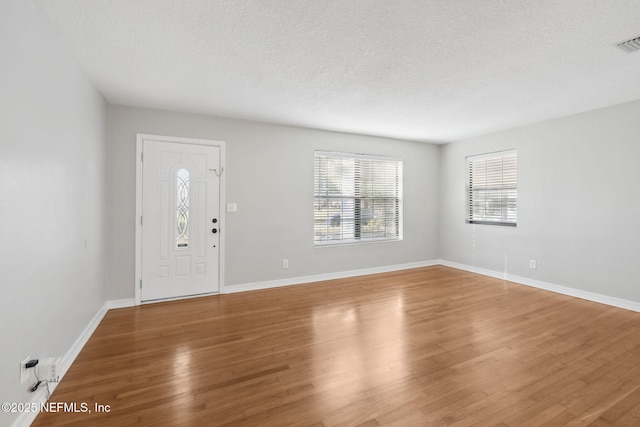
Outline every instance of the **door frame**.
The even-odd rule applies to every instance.
[[[226,158],[225,141],[167,136],[137,133],[136,138],[136,204],[134,222],[135,220],[135,258],[134,305],[141,305],[142,255],[142,227],[141,220],[143,213],[142,195],[143,185],[143,141],[148,140],[195,145],[214,146],[220,148],[220,178],[219,182],[220,188],[219,195],[220,201],[220,222],[224,228],[219,237],[220,250],[219,255],[219,289],[218,294],[224,294],[225,272],[225,256],[226,246],[225,241],[226,229],[226,199],[225,168]],[[195,297],[183,297],[161,300],[166,301],[174,299],[183,299]],[[161,301],[150,301],[143,304],[157,302]]]

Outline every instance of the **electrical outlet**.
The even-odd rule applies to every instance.
[[[533,260],[530,260],[530,264],[529,264],[531,269],[536,269],[537,267],[537,263],[535,259],[531,259]]]
[[[61,358],[55,358],[52,357],[40,359],[40,363],[34,368],[37,370],[38,377],[42,380],[56,380],[59,376],[57,372],[59,366],[61,362]]]
[[[289,268],[289,260],[287,259],[283,259],[282,264],[282,268]]]
[[[26,367],[26,363],[30,361],[31,360],[30,356],[27,356],[20,364],[20,384],[22,384],[26,382],[29,377],[29,372],[27,368]]]

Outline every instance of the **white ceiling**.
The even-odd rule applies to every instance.
[[[614,44],[640,35],[640,0],[173,0],[34,0],[96,86],[111,103],[206,114],[430,142],[449,142],[529,123],[640,99],[640,52],[624,53]]]

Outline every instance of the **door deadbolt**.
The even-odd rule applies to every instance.
[[[214,224],[218,222],[218,219],[217,218],[213,218],[212,220],[212,224],[213,222]]]

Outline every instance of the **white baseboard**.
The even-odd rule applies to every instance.
[[[28,427],[34,422],[36,418],[40,411],[34,412],[21,412],[16,420],[13,422],[12,427]],[[30,407],[36,407],[40,408],[40,405],[46,402],[46,391],[45,387],[39,387],[37,391],[33,393],[33,395],[31,399],[28,403]]]
[[[496,278],[500,279],[507,280],[507,273],[503,273],[491,270],[473,266],[462,264],[440,259],[438,262],[441,265],[470,272],[476,273],[482,275]]]
[[[61,359],[60,365],[56,367],[60,382],[82,349],[98,326],[109,309],[109,302],[105,302],[102,306],[90,321],[66,353]],[[27,427],[31,425],[37,416],[39,412],[22,412],[12,425],[15,427]],[[45,387],[41,387],[34,394],[30,402],[39,406],[46,402],[46,397]],[[57,386],[58,382],[49,383],[49,389],[52,393]]]
[[[107,306],[109,310],[112,309],[117,309],[122,308],[133,307],[135,304],[135,299],[133,298],[124,298],[126,299],[110,300],[106,302]]]
[[[103,318],[109,309],[107,301],[103,305],[94,316],[74,343],[64,356],[62,357],[61,368],[59,371],[60,379],[65,375],[69,368],[100,323]],[[50,391],[54,391],[52,387]]]
[[[640,312],[640,303],[628,300],[569,287],[505,273],[453,262],[445,260],[438,260],[439,264],[450,267],[471,272],[512,282],[558,293],[616,307],[633,311]]]
[[[232,293],[273,288],[278,287],[303,284],[322,281],[374,274],[438,265],[440,260],[425,261],[362,269],[307,276],[301,276],[282,279],[225,286],[223,293],[227,294]]]

